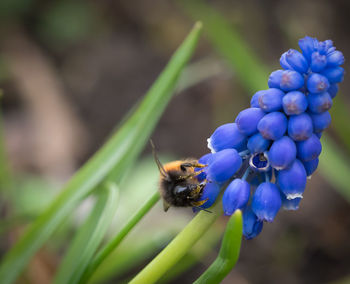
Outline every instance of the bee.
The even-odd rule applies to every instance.
[[[204,188],[207,182],[206,180],[199,182],[197,176],[203,172],[206,165],[198,163],[198,160],[190,158],[188,159],[175,161],[162,165],[157,156],[154,144],[150,141],[153,151],[154,158],[160,172],[159,191],[163,201],[163,207],[165,212],[171,207],[195,207],[201,210],[204,210],[198,207],[202,205],[209,199],[199,200],[202,194]],[[196,168],[200,168],[202,170],[195,171]]]

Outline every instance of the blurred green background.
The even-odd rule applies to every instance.
[[[250,96],[261,87],[261,80],[267,82],[268,74],[278,67],[280,54],[290,48],[297,48],[297,40],[307,35],[323,40],[331,38],[347,59],[350,49],[350,44],[347,25],[350,6],[349,1],[257,1],[170,1],[156,0],[134,1],[78,1],[0,0],[0,81],[4,152],[1,165],[0,234],[0,253],[4,254],[13,244],[24,229],[50,202],[73,173],[102,145],[116,125],[140,99],[151,85],[197,19],[203,20],[203,34],[196,52],[179,85],[177,94],[171,102],[152,136],[163,162],[185,157],[199,157],[207,152],[206,140],[218,125],[232,121],[240,110],[248,106]],[[259,238],[243,242],[240,259],[235,269],[229,274],[223,283],[331,283],[346,280],[350,273],[350,227],[349,182],[350,127],[349,82],[346,75],[333,109],[333,125],[327,132],[332,139],[330,150],[321,157],[325,165],[309,180],[301,207],[297,212],[281,212],[272,224],[267,224]],[[142,268],[193,216],[191,210],[171,209],[166,215],[159,203],[92,278],[94,283],[123,283]],[[17,283],[50,283],[63,254],[77,227],[87,216],[94,201],[89,197],[32,260]],[[107,236],[112,236],[136,209],[157,187],[157,169],[152,159],[150,146],[146,148],[140,160],[120,186],[121,194],[117,214]],[[162,282],[175,283],[192,283],[216,257],[221,233],[227,219],[222,217],[185,258]],[[254,67],[254,73],[244,69]]]

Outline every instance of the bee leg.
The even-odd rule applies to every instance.
[[[193,174],[195,175],[193,176],[196,176],[206,171],[204,170],[206,169],[201,169],[203,170],[197,171]]]
[[[181,167],[187,168],[185,167],[196,168],[203,168],[207,166],[208,165],[197,163],[199,162],[185,162],[187,163],[183,163],[182,162]]]
[[[192,190],[190,194],[192,198],[196,198],[196,200],[199,196],[204,187],[204,184],[198,184],[194,190]]]
[[[209,166],[206,164],[202,164],[195,162],[197,163],[192,163],[192,167],[197,168],[203,168]]]
[[[191,178],[195,176],[196,175],[192,173],[187,175],[177,177],[177,180],[188,180],[186,179]]]
[[[191,203],[192,206],[198,207],[204,204],[205,203],[210,199],[208,198],[205,199],[200,201],[196,201]]]
[[[180,176],[176,179],[180,180],[184,180],[190,178],[195,177],[204,172],[205,171],[204,169],[193,173],[187,174],[189,175]]]

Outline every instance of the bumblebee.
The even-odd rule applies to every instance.
[[[205,170],[202,169],[208,165],[199,164],[197,159],[188,159],[175,161],[162,165],[157,156],[153,142],[150,140],[153,151],[154,158],[160,172],[159,191],[163,201],[163,207],[165,212],[171,207],[198,207],[204,204],[209,199],[199,200],[207,181],[205,180],[201,182],[198,181],[197,176]],[[202,170],[195,171],[196,168],[200,168]]]

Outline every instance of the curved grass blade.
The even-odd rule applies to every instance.
[[[218,220],[210,228],[200,239],[184,257],[170,270],[156,283],[168,283],[174,280],[187,271],[194,267],[197,263],[201,263],[209,255],[216,252],[215,248],[219,242],[221,238],[219,232],[224,232],[224,223]]]
[[[204,211],[199,212],[183,230],[169,243],[167,247],[160,252],[146,267],[129,282],[131,284],[142,284],[146,283],[149,284],[154,283],[157,281],[182,258],[203,235],[222,213],[221,203],[217,202],[214,206],[209,209],[213,212],[211,214]]]
[[[9,168],[8,158],[6,154],[5,147],[5,143],[3,119],[2,110],[0,107],[0,193],[4,195],[5,198],[8,198],[11,193],[11,188],[13,185],[12,174]],[[1,89],[0,90],[0,100],[2,99],[3,93]]]
[[[350,154],[350,124],[348,123],[349,111],[349,105],[343,98],[342,94],[339,93],[336,98],[336,99],[333,100],[333,105],[331,110],[330,111],[332,117],[332,121],[331,126],[336,132],[338,136],[347,148],[347,153]]]
[[[131,243],[129,238],[127,243],[120,246],[110,254],[102,264],[98,268],[88,281],[89,284],[110,283],[112,279],[117,279],[121,283],[126,282],[121,280],[123,276],[127,275],[137,267],[142,266],[145,262],[153,257],[156,251],[162,248],[163,245],[169,242],[171,238],[175,235],[175,232],[160,234],[145,234],[144,238],[141,242],[139,238],[133,238]]]
[[[243,225],[242,214],[240,210],[236,210],[236,212],[231,216],[229,221],[227,224],[220,251],[218,256],[212,264],[194,283],[199,284],[205,283],[206,284],[212,284],[221,283],[222,281],[232,269],[235,265],[238,259],[241,245]]]
[[[323,150],[321,154],[320,159],[319,168],[322,174],[339,193],[350,202],[350,188],[349,190],[350,178],[349,174],[350,172],[350,166],[345,156],[328,135],[322,135],[322,144]]]
[[[3,284],[10,283],[14,281],[32,256],[47,240],[54,231],[70,213],[74,210],[78,203],[106,178],[114,180],[118,183],[128,166],[132,164],[140,153],[171,97],[181,72],[193,53],[198,41],[201,28],[201,24],[197,23],[191,32],[173,56],[163,71],[147,93],[144,99],[139,106],[131,116],[107,142],[71,179],[61,193],[41,216],[31,225],[27,231],[8,253],[3,260],[0,267],[0,278]]]
[[[130,219],[113,239],[109,241],[91,262],[84,272],[78,283],[85,283],[89,278],[96,270],[103,261],[112,253],[125,237],[134,227],[144,216],[156,203],[160,198],[159,192],[155,192],[145,203]]]
[[[101,242],[112,220],[117,208],[119,192],[118,187],[113,183],[108,182],[102,187],[98,189],[97,196],[97,200],[91,213],[83,225],[79,229],[66,254],[55,277],[54,282],[55,284],[66,283],[76,283],[85,268],[93,256]]]

